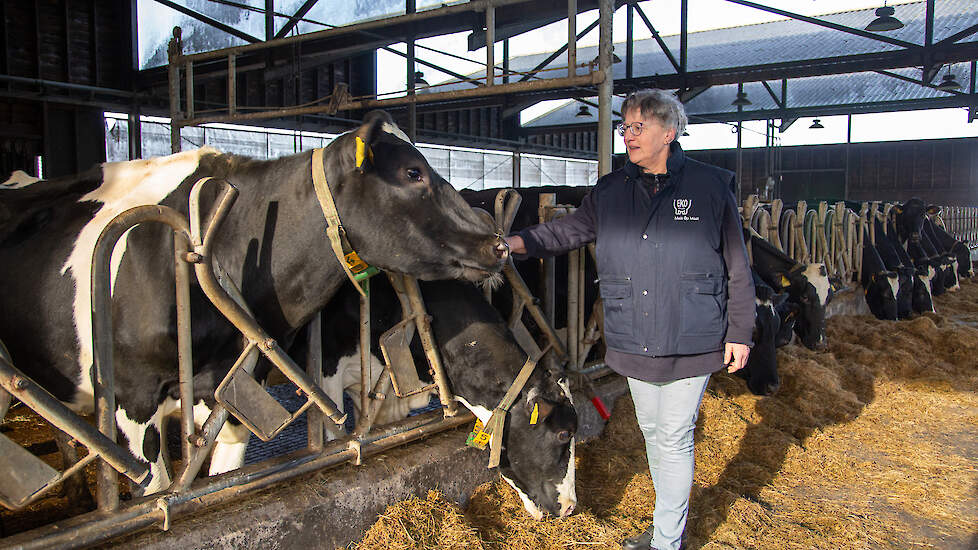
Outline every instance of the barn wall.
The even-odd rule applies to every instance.
[[[788,201],[807,200],[904,200],[914,197],[945,205],[978,206],[978,138],[958,138],[954,139],[784,147],[781,151],[782,183],[775,196]],[[743,149],[742,194],[759,193],[765,182],[765,149]],[[736,170],[736,150],[705,150],[688,152],[691,157],[732,170]]]
[[[133,75],[131,27],[127,23],[133,2],[126,0],[0,0],[0,40],[3,46],[0,60],[0,178],[19,168],[37,176],[35,156],[44,155],[44,176],[57,176],[79,171],[105,160],[100,95],[104,90],[130,90]]]

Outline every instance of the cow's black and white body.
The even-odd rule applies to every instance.
[[[892,235],[884,231],[884,225],[880,219],[873,220],[876,244],[875,248],[886,269],[897,274],[898,287],[896,296],[897,318],[902,319],[909,318],[913,312],[913,301],[914,289],[916,285],[923,285],[917,280],[916,270],[907,257],[906,264],[904,258],[906,254],[901,247],[899,241]],[[864,243],[869,241],[864,235]]]
[[[752,266],[763,281],[777,292],[788,292],[788,301],[797,306],[794,329],[802,343],[810,349],[824,349],[827,344],[825,338],[825,310],[834,293],[824,263],[799,264],[769,243],[755,232],[747,230],[745,234],[745,240],[749,239],[752,251]]]
[[[160,158],[104,164],[75,181],[49,186],[47,181],[0,192],[0,211],[8,215],[0,227],[1,305],[0,338],[7,344],[15,365],[60,399],[80,411],[92,410],[91,256],[97,237],[114,216],[137,205],[161,204],[186,214],[190,189],[202,176],[222,177],[238,188],[240,194],[212,248],[212,257],[238,285],[257,320],[272,337],[285,345],[347,280],[324,235],[325,222],[311,181],[311,152],[269,161],[253,160],[205,148]],[[496,234],[429,165],[383,112],[370,113],[362,127],[333,141],[325,152],[325,172],[349,240],[364,260],[373,265],[426,278],[482,278],[499,269],[507,251]],[[164,489],[169,481],[160,447],[162,417],[178,404],[172,232],[159,224],[134,227],[119,241],[112,258],[115,379],[118,427],[133,454],[152,464],[148,492]],[[242,338],[193,284],[191,290],[196,404],[206,404],[243,346]],[[355,135],[372,148],[373,158],[361,172],[354,168]],[[201,193],[202,211],[209,212],[218,193],[214,185]]]
[[[938,225],[928,218],[924,221],[930,232],[934,244],[940,247],[944,252],[952,255],[957,262],[957,274],[961,277],[969,278],[974,277],[974,271],[971,260],[969,246],[965,243],[956,239],[951,235],[942,227]]]
[[[900,290],[900,282],[898,273],[888,269],[882,258],[877,246],[871,242],[869,232],[865,230],[864,235],[860,276],[860,283],[864,291],[865,299],[870,310],[878,319],[887,320],[898,320],[897,298]]]
[[[506,424],[499,473],[518,493],[527,512],[538,520],[548,514],[561,517],[571,514],[576,504],[574,465],[574,437],[577,427],[577,418],[568,385],[560,373],[551,373],[538,366],[511,409]],[[428,314],[432,316],[432,329],[451,388],[458,401],[485,423],[522,368],[526,357],[499,314],[473,284],[457,281],[429,281],[420,285]],[[340,291],[325,309],[324,338],[324,387],[341,390],[359,382],[359,351],[357,347],[358,294],[349,286]],[[381,368],[378,336],[401,320],[402,314],[398,299],[386,276],[372,278],[371,292],[372,370],[376,375]],[[426,394],[422,402],[385,398],[395,403],[375,425],[403,418],[410,409],[428,403]],[[416,337],[413,350],[416,365],[427,365]],[[534,404],[538,406],[540,420],[532,426],[529,421]]]

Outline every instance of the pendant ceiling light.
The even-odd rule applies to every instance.
[[[886,6],[884,1],[884,6],[875,10],[876,18],[866,26],[864,30],[876,32],[897,30],[904,27],[904,24],[898,19],[894,17],[895,11],[893,7]]]
[[[820,119],[814,119],[813,122],[809,128],[812,129],[824,129],[824,126],[820,123]]]
[[[950,63],[948,69],[941,82],[936,88],[942,91],[953,91],[961,89],[961,85],[957,82],[955,75],[950,71]]]
[[[747,97],[747,92],[738,92],[735,100],[730,105],[737,106],[745,106],[753,104]]]
[[[578,112],[575,115],[575,117],[582,118],[589,118],[593,116],[589,109],[587,105],[581,105]]]

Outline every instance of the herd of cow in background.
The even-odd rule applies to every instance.
[[[286,348],[301,346],[303,328],[315,312],[324,309],[324,381],[334,402],[360,382],[357,342],[358,296],[327,248],[308,244],[322,240],[323,222],[309,177],[309,152],[264,162],[203,149],[166,158],[101,165],[77,177],[8,186],[0,192],[0,260],[3,264],[0,339],[8,346],[14,365],[75,410],[92,411],[89,257],[96,237],[111,217],[136,204],[165,204],[185,212],[190,186],[203,175],[225,177],[242,192],[215,252],[227,273],[244,275],[240,285],[257,320]],[[360,128],[335,140],[326,150],[326,169],[346,231],[361,257],[374,266],[430,279],[481,279],[510,259],[498,248],[500,234],[466,206],[491,209],[497,190],[455,193],[383,113],[366,119]],[[743,375],[751,392],[768,396],[779,388],[776,349],[796,339],[812,350],[826,349],[825,311],[835,292],[849,282],[861,283],[871,312],[881,319],[900,319],[933,310],[932,296],[958,288],[958,277],[972,277],[970,249],[928,218],[937,211],[916,198],[893,207],[887,220],[874,220],[875,239],[865,238],[860,281],[839,281],[831,277],[823,263],[800,263],[746,227],[758,307],[753,350]],[[178,408],[175,334],[170,314],[173,303],[172,257],[159,257],[168,237],[165,229],[139,227],[128,233],[126,249],[113,273],[116,317],[118,428],[130,453],[152,465],[152,475],[134,494],[165,490],[168,484],[163,417]],[[485,423],[528,357],[509,330],[512,305],[504,288],[495,290],[492,307],[470,282],[426,281],[422,286],[436,340],[458,400]],[[574,510],[574,439],[577,417],[563,366],[536,370],[511,413],[500,470],[533,517],[566,516]],[[204,415],[214,406],[213,392],[243,346],[240,336],[193,287],[194,338],[195,398]],[[401,319],[397,297],[384,277],[377,277],[372,294],[372,349],[377,377],[381,372],[378,337]],[[577,207],[588,189],[580,187],[520,188],[523,202],[512,226],[513,232],[538,222],[539,195],[554,192],[558,203]],[[250,433],[239,424],[228,423],[217,439],[211,475],[240,467]],[[536,261],[514,262],[531,289],[537,290],[540,273]],[[353,171],[354,135],[373,150],[366,166]],[[599,299],[594,284],[585,285],[587,310]],[[566,311],[556,308],[556,328],[567,325]],[[566,280],[557,279],[556,295],[566,297]],[[406,415],[406,409],[389,413],[388,420]],[[0,390],[0,418],[7,410]],[[593,264],[584,280],[593,282]],[[558,273],[567,260],[558,258]],[[426,364],[417,348],[418,364]]]

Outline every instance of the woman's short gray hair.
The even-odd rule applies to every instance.
[[[630,93],[622,104],[621,111],[623,116],[634,109],[638,109],[644,119],[655,118],[667,128],[675,127],[677,138],[685,130],[688,119],[683,105],[673,93],[660,89],[641,89]]]

